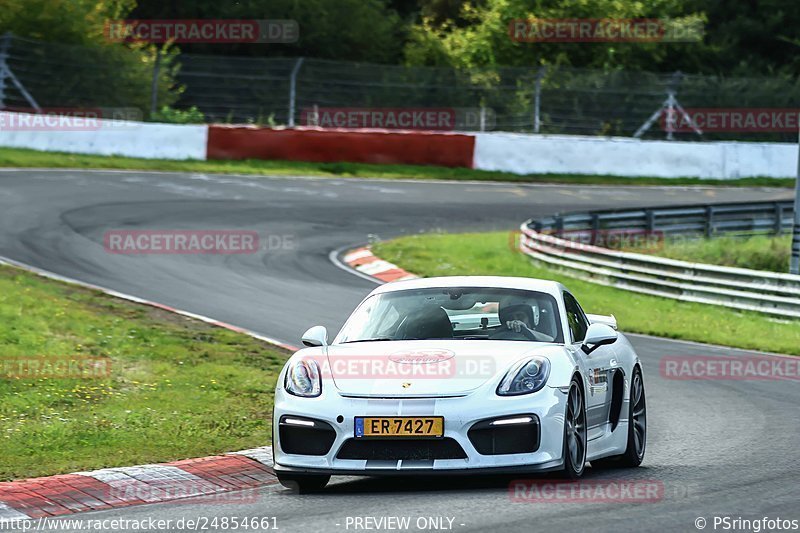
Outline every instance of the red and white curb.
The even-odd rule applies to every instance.
[[[273,470],[271,446],[216,456],[159,464],[113,468],[0,483],[0,521],[35,519],[89,511],[191,498],[195,501],[204,501],[212,495],[223,495],[215,498],[241,502],[241,495],[224,496],[224,493],[231,493],[278,483]]]
[[[400,281],[414,279],[419,277],[397,266],[374,255],[368,247],[363,247],[351,251],[345,254],[342,261],[348,266],[356,271],[368,276],[384,282]]]

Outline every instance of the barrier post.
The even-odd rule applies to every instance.
[[[795,189],[794,218],[792,236],[792,247],[790,263],[790,273],[795,274],[800,274],[800,130],[798,133],[798,174]]]
[[[158,82],[160,74],[162,51],[160,47],[156,46],[155,52],[156,54],[153,67],[151,85],[150,117],[152,119],[157,112],[158,102]]]
[[[41,112],[41,108],[32,96],[23,85],[11,69],[8,63],[9,51],[13,35],[10,31],[3,34],[0,38],[0,109],[5,108],[5,88],[6,90],[5,80],[8,78],[36,112]]]
[[[544,77],[546,70],[546,66],[540,66],[537,73],[535,83],[534,106],[534,133],[539,133],[541,125],[541,92],[542,78]]]
[[[293,68],[290,76],[289,99],[288,119],[287,123],[289,127],[294,127],[295,123],[296,90],[296,82],[298,73],[303,62],[304,58],[300,56],[297,60]]]
[[[0,39],[0,109],[5,109],[5,90],[6,86],[5,82],[7,75],[6,71],[7,65],[8,50],[9,48],[11,37],[11,32],[5,32]]]

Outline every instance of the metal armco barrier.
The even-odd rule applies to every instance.
[[[519,246],[523,253],[584,280],[631,291],[681,300],[715,305],[788,317],[800,318],[800,276],[739,268],[733,268],[674,260],[651,255],[618,251],[596,245],[605,232],[641,232],[645,234],[705,236],[728,234],[738,235],[792,232],[792,201],[769,202],[609,211],[562,215],[527,221],[522,225]]]

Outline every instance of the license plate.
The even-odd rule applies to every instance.
[[[442,437],[444,433],[444,417],[355,417],[355,438],[368,437]]]

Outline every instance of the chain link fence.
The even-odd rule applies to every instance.
[[[165,105],[179,109],[198,108],[209,122],[285,125],[318,124],[319,110],[352,109],[456,109],[463,115],[457,130],[627,136],[660,139],[668,137],[683,140],[752,140],[795,141],[798,135],[787,127],[782,131],[696,132],[689,129],[671,132],[666,112],[655,116],[659,109],[737,108],[800,110],[800,80],[780,78],[728,78],[670,73],[611,71],[558,67],[462,69],[394,66],[300,58],[253,58],[170,53],[156,60],[154,53],[117,47],[81,47],[42,42],[5,35],[0,42],[0,99],[0,107],[32,107],[21,86],[41,107],[95,106],[138,107],[146,118]],[[654,119],[647,131],[640,131],[650,118]]]

